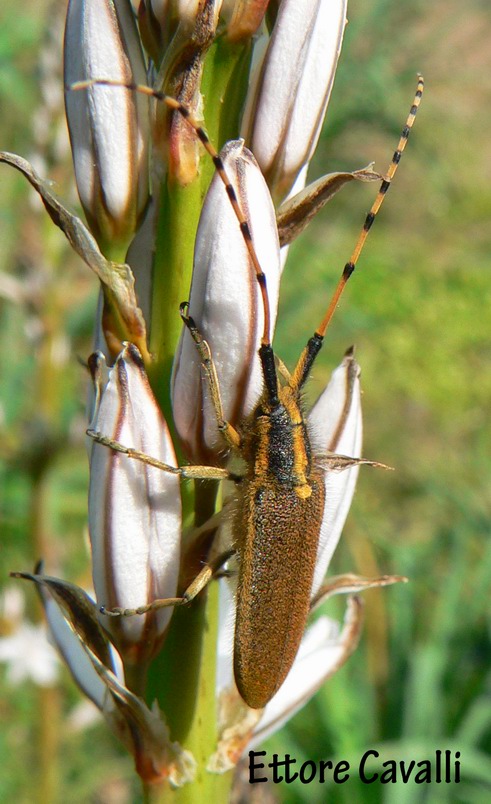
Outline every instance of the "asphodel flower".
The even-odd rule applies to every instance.
[[[66,582],[40,574],[20,574],[36,583],[45,608],[46,616],[53,640],[79,688],[95,705],[104,717],[109,727],[119,738],[134,758],[136,770],[145,784],[155,784],[167,780],[175,788],[193,780],[196,770],[196,763],[192,755],[170,739],[164,717],[155,702],[150,709],[139,696],[134,694],[127,683],[122,662],[123,658],[109,641],[97,618],[97,608],[84,591]],[[137,666],[136,670],[144,672],[144,668]]]
[[[314,452],[319,455],[333,453],[361,459],[362,437],[362,422],[360,376],[360,369],[353,355],[353,351],[349,350],[340,365],[335,369],[327,386],[319,396],[309,413],[308,420]],[[354,466],[342,471],[325,471],[325,504],[320,535],[317,560],[312,591],[313,595],[318,591],[325,577],[332,557],[340,538],[352,501],[360,466]]]
[[[190,24],[194,23],[199,12],[200,0],[147,0],[142,4],[147,6],[151,10],[153,15],[160,25],[163,31],[167,25],[175,25],[179,23]]]
[[[274,27],[266,50],[259,58],[252,75],[241,132],[257,159],[275,199],[279,201],[289,194],[300,171],[310,160],[318,141],[332,87],[346,22],[346,0],[283,0],[279,7]]]
[[[181,503],[178,476],[136,462],[100,444],[90,441],[89,527],[92,548],[93,578],[98,604],[110,609],[115,607],[134,608],[160,598],[175,597],[179,573],[181,530]],[[102,355],[93,355],[91,367],[97,388],[91,429],[170,465],[176,465],[176,457],[167,425],[151,391],[140,356],[135,347],[127,345],[104,382],[105,361]],[[105,618],[104,625],[111,630],[119,648],[132,663],[150,658],[158,650],[172,614],[173,608],[164,608],[139,617]]]
[[[65,92],[65,101],[78,193],[91,229],[103,249],[127,245],[137,229],[149,198],[149,168],[150,126],[148,100],[137,93],[93,85],[87,90]],[[64,48],[64,81],[67,88],[76,82],[104,77],[127,83],[146,84],[146,68],[144,56],[130,0],[70,0],[67,13]]]
[[[263,304],[255,272],[235,215],[221,179],[215,175],[205,199],[197,233],[189,307],[189,312],[209,346],[217,372],[225,418],[233,424],[240,422],[251,412],[262,391],[262,373],[258,353],[264,326]],[[249,222],[254,248],[266,274],[272,330],[275,324],[279,292],[280,265],[278,236],[274,210],[268,188],[253,156],[241,140],[228,143],[221,154],[228,174],[235,188],[240,205]],[[195,345],[188,331],[183,329],[174,364],[172,392],[174,420],[181,440],[189,457],[199,463],[224,453],[217,429],[216,417]]]
[[[260,27],[269,4],[269,0],[255,0],[245,3],[240,0],[223,0],[222,10],[222,14],[226,22],[227,28],[226,34],[229,41],[234,42],[249,38],[257,33]]]

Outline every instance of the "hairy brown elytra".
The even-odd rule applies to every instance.
[[[299,390],[287,385],[279,390],[277,402],[273,407],[267,398],[263,399],[254,413],[256,425],[244,436],[242,452],[247,462],[248,474],[242,483],[232,530],[239,536],[239,570],[234,648],[234,673],[239,692],[249,706],[259,708],[265,706],[282,684],[296,656],[309,612],[312,586],[325,498],[323,471],[313,463],[309,438],[299,399]]]
[[[234,660],[235,679],[242,698],[252,708],[263,708],[282,684],[295,658],[305,627],[310,608],[312,585],[325,500],[324,473],[313,454],[300,399],[301,391],[322,344],[325,333],[346,285],[355,268],[366,239],[400,162],[423,92],[423,78],[419,76],[416,94],[398,144],[376,198],[366,218],[351,258],[346,264],[322,322],[304,349],[292,374],[282,371],[279,379],[270,338],[270,319],[266,280],[254,250],[248,225],[220,157],[209,141],[207,134],[186,108],[177,101],[149,88],[109,81],[81,82],[70,89],[83,89],[95,84],[108,84],[142,92],[164,102],[188,121],[212,158],[226,189],[249,251],[261,291],[264,308],[264,327],[260,356],[265,389],[252,414],[235,429],[224,417],[217,378],[209,348],[191,317],[181,307],[181,315],[195,342],[209,387],[219,429],[230,448],[239,452],[247,467],[244,476],[230,475],[226,469],[199,466],[171,467],[92,430],[88,432],[96,441],[136,459],[186,478],[231,479],[238,485],[232,529],[234,547],[202,571],[181,598],[155,601],[137,609],[101,609],[113,616],[141,614],[164,606],[185,604],[194,598],[206,584],[220,565],[236,550],[239,560]],[[340,457],[345,461],[344,468],[368,461]]]

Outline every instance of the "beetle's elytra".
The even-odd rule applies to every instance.
[[[239,692],[250,707],[257,708],[265,706],[283,682],[295,658],[307,620],[325,497],[323,472],[313,462],[308,435],[296,389],[286,386],[280,390],[278,404],[273,408],[266,399],[261,401],[254,412],[254,427],[245,436],[243,449],[248,460],[249,472],[242,482],[233,529],[239,536],[239,570],[234,655],[234,673]]]

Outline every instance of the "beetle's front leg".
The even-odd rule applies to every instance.
[[[187,302],[180,304],[180,313],[182,321],[188,330],[195,344],[205,376],[217,422],[218,428],[231,448],[239,449],[241,445],[241,439],[239,434],[232,424],[225,419],[218,378],[216,369],[209,345],[199,331],[193,318],[185,313],[187,309],[188,303]]]
[[[171,474],[178,475],[184,479],[203,479],[214,480],[235,479],[226,469],[217,467],[197,465],[193,465],[180,467],[175,467],[110,438],[92,429],[88,429],[85,433],[96,442],[107,447],[112,450],[126,455],[128,458],[136,460]]]

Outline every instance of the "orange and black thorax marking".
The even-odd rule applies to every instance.
[[[309,437],[301,408],[296,394],[287,386],[279,390],[280,400],[272,409],[267,403],[260,402],[254,412],[250,431],[244,443],[244,450],[247,464],[253,477],[286,488],[297,488],[300,496],[309,496],[307,478],[310,472],[312,455]]]

